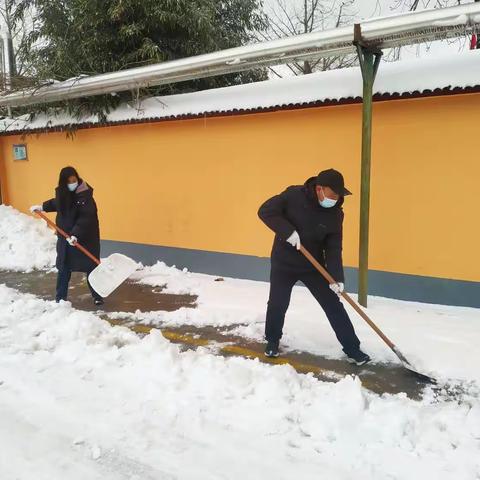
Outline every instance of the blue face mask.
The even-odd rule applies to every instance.
[[[67,186],[69,190],[69,191],[74,192],[76,190],[78,186],[78,182],[74,182],[76,183],[69,183]]]
[[[334,200],[327,197],[326,196],[322,187],[322,192],[324,196],[324,199],[320,201],[319,199],[319,204],[324,208],[331,208],[335,206],[337,202],[337,200]]]

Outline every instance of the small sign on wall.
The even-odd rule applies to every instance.
[[[13,145],[13,152],[14,160],[19,161],[23,161],[28,159],[27,156],[27,148],[26,144],[17,144]]]

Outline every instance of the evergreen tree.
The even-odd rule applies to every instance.
[[[35,12],[35,27],[24,40],[19,51],[23,63],[28,66],[28,73],[39,85],[48,81],[60,81],[74,77],[117,71],[134,67],[192,56],[243,45],[250,41],[254,32],[265,29],[265,22],[261,7],[261,0],[9,0],[15,2],[15,14],[19,19],[27,9]],[[251,71],[150,89],[142,94],[174,93],[250,82],[266,78],[266,70],[260,69]],[[102,116],[127,96],[123,94],[118,96],[107,95],[65,102],[62,107],[79,116],[89,112]],[[34,109],[45,111],[53,107],[45,105]]]

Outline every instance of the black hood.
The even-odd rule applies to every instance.
[[[83,194],[89,196],[93,196],[93,187],[92,187],[84,181],[81,181],[75,192],[76,195],[80,195]]]
[[[316,181],[317,177],[315,176],[306,180],[304,184],[303,189],[307,197],[313,202],[319,206],[318,199],[316,192]],[[333,208],[333,209],[338,208],[342,208],[344,201],[344,197],[340,195],[339,199]]]

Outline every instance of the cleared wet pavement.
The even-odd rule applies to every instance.
[[[182,307],[195,308],[197,296],[162,293],[162,287],[153,287],[137,283],[125,282],[106,299],[102,307],[95,306],[86,282],[86,274],[78,273],[73,273],[69,288],[68,299],[75,308],[88,311],[120,312],[151,311],[161,310],[166,311],[175,311]],[[55,296],[56,274],[37,271],[29,273],[0,271],[0,282],[25,293],[31,293],[47,300],[54,300]]]

